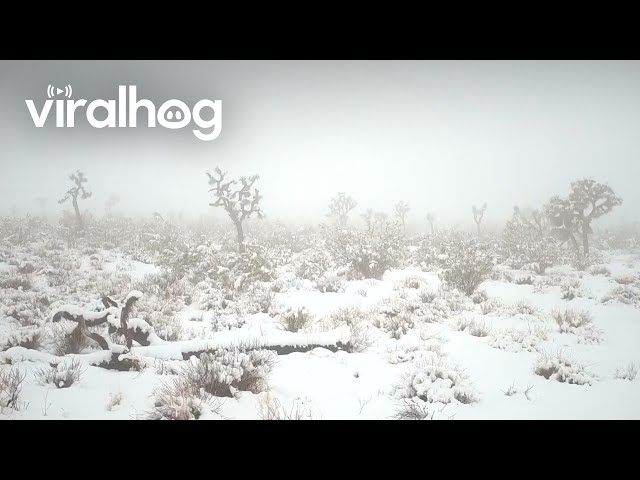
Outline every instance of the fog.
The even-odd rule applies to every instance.
[[[195,61],[72,61],[0,62],[0,123],[3,141],[0,181],[0,214],[42,213],[35,199],[44,196],[48,213],[52,218],[71,206],[57,203],[69,186],[68,175],[79,168],[86,174],[93,197],[82,202],[83,210],[102,216],[107,198],[114,192],[122,198],[115,210],[128,215],[180,212],[188,219],[211,214],[206,173],[219,166],[233,176],[260,174],[258,187],[264,196],[263,210],[270,219],[316,224],[325,220],[329,198],[341,190],[358,200],[357,214],[368,208],[392,213],[394,204],[403,199],[412,206],[406,221],[415,228],[426,228],[426,213],[432,211],[442,223],[472,226],[471,205],[487,202],[486,224],[501,224],[516,206],[539,206],[554,194],[568,194],[570,181],[587,176],[609,184],[625,202],[607,217],[611,220],[640,220],[640,134],[640,62],[519,61]],[[162,128],[91,128],[83,117],[74,128],[56,128],[52,112],[44,128],[35,128],[24,101],[31,98],[42,109],[48,85],[73,85],[73,99],[117,99],[118,85],[137,85],[138,97],[150,99],[158,105],[169,99],[179,99],[191,106],[200,99],[222,100],[222,132],[216,140],[200,141],[189,128],[174,130]]]

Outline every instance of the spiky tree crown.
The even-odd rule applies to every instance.
[[[219,207],[223,207],[232,219],[242,222],[245,219],[250,217],[255,214],[259,218],[263,218],[264,215],[259,204],[263,197],[257,188],[253,188],[254,183],[259,179],[258,175],[225,181],[227,172],[222,172],[217,166],[213,175],[207,172],[209,183],[212,187],[209,191],[214,194],[215,200],[209,206]]]
[[[63,198],[59,200],[60,205],[70,198],[76,199],[79,197],[85,199],[91,197],[92,193],[86,189],[84,185],[87,181],[87,179],[82,171],[78,170],[69,176],[69,179],[74,182],[74,186],[69,189],[65,194]]]

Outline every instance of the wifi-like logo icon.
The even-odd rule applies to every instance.
[[[72,89],[71,85],[64,86],[64,90],[61,89],[53,86],[52,85],[48,85],[47,90],[47,96],[50,98],[57,96],[64,93],[64,97],[71,98],[72,94]]]

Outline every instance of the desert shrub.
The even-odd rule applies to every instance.
[[[333,273],[326,273],[316,278],[316,287],[320,292],[327,293],[337,293],[344,291],[345,278]]]
[[[501,305],[499,301],[495,299],[491,299],[480,303],[480,310],[483,315],[487,315],[497,310],[500,306]]]
[[[489,300],[489,296],[485,290],[476,290],[471,296],[471,300],[472,300],[474,304],[480,304]]]
[[[295,399],[289,409],[288,409],[281,404],[278,399],[267,393],[258,400],[258,414],[262,420],[313,420],[313,413],[303,400],[299,399]]]
[[[117,410],[117,408],[121,406],[124,399],[123,393],[119,390],[118,391],[114,393],[110,393],[108,402],[107,403],[106,408],[108,411],[112,411]]]
[[[280,324],[286,331],[293,332],[297,332],[309,324],[311,317],[308,311],[305,307],[287,307],[279,313],[280,319]]]
[[[551,314],[553,319],[555,320],[559,328],[561,333],[573,333],[578,328],[592,325],[592,317],[590,312],[586,310],[577,310],[566,308],[563,310],[553,310]]]
[[[37,328],[28,328],[21,328],[14,331],[10,334],[7,340],[7,345],[10,347],[19,346],[27,349],[38,350],[42,347],[42,336],[41,329]]]
[[[595,377],[587,368],[584,364],[577,363],[565,356],[561,350],[555,353],[557,354],[542,353],[539,357],[534,365],[534,373],[548,379],[554,380],[559,382],[580,385],[591,385],[595,381]]]
[[[50,302],[48,295],[38,294],[33,292],[11,291],[4,291],[0,290],[0,317],[11,317],[17,321],[22,327],[33,326],[38,326],[43,324],[47,318],[49,310]]]
[[[73,359],[71,362],[52,364],[48,367],[38,369],[34,371],[35,378],[41,385],[52,384],[57,388],[68,388],[80,380],[81,377],[85,370],[79,359]]]
[[[593,275],[599,275],[610,276],[611,274],[609,268],[604,265],[593,265],[589,268],[589,272]]]
[[[530,275],[525,275],[523,276],[517,277],[514,281],[515,284],[520,285],[533,285],[534,283],[534,278]]]
[[[275,353],[267,350],[250,350],[245,352],[240,349],[219,350],[214,353],[202,353],[198,359],[192,358],[178,375],[191,385],[192,391],[199,392],[202,388],[207,394],[217,397],[232,397],[235,390],[256,393],[266,390],[268,377],[272,369]]]
[[[550,330],[545,325],[533,325],[529,324],[526,329],[505,329],[496,331],[491,334],[489,341],[490,346],[497,349],[509,351],[516,353],[523,351],[530,351],[528,352],[540,351],[542,342],[550,339]]]
[[[636,379],[640,366],[635,362],[631,362],[624,367],[617,367],[614,373],[614,378],[632,381]]]
[[[167,316],[160,314],[150,316],[152,317],[145,320],[153,326],[155,333],[162,339],[166,341],[178,341],[183,339],[184,331],[184,326],[180,318],[174,315],[172,316]]]
[[[333,267],[331,255],[325,249],[314,247],[303,251],[294,261],[294,265],[296,276],[299,278],[311,280],[316,280]]]
[[[343,325],[349,326],[351,332],[349,344],[349,353],[362,352],[368,349],[373,343],[373,337],[369,329],[367,318],[367,313],[356,307],[344,307],[332,312],[329,318],[329,324],[331,328],[337,328]]]
[[[537,315],[540,311],[538,309],[526,300],[521,300],[512,305],[512,310],[514,314],[532,315],[533,316]]]
[[[614,277],[614,279],[618,284],[623,285],[630,285],[634,284],[637,280],[636,276],[631,274],[625,274]]]
[[[581,282],[576,279],[564,279],[560,285],[562,297],[562,299],[571,300],[577,297],[581,297]]]
[[[397,405],[396,412],[393,417],[395,420],[433,420],[436,410],[429,403],[417,398],[405,398]]]
[[[473,336],[480,337],[485,337],[489,335],[491,329],[485,322],[477,320],[471,316],[463,315],[457,319],[454,328],[459,331],[465,331]]]
[[[401,381],[395,388],[395,396],[401,398],[412,398],[416,397],[428,403],[455,403],[470,404],[478,401],[478,396],[471,384],[467,375],[459,368],[449,364],[435,354],[431,356],[420,358],[409,371],[403,375]]]
[[[32,287],[32,283],[30,277],[27,275],[18,274],[20,275],[13,275],[0,278],[0,289],[4,289],[25,290],[30,290]]]
[[[547,233],[541,230],[535,225],[518,218],[507,222],[499,242],[499,252],[505,263],[516,269],[520,269],[526,266],[531,266],[536,273],[543,274],[547,268],[558,264],[561,260],[561,252],[555,239]]]
[[[180,376],[166,382],[162,382],[159,387],[154,390],[153,397],[153,408],[145,414],[145,418],[153,420],[196,420],[203,416],[207,411],[212,411],[217,412],[221,405],[219,400],[215,399],[209,394],[202,389],[196,391],[187,378]]]
[[[26,373],[20,373],[19,369],[15,367],[0,366],[0,414],[4,408],[7,408],[15,410],[20,410],[23,405],[19,400],[20,394],[22,389],[22,385],[26,377]]]
[[[640,289],[634,286],[630,285],[620,285],[607,294],[602,300],[603,304],[610,301],[619,301],[617,302],[633,305],[640,305]]]
[[[362,232],[352,229],[334,229],[326,232],[327,238],[326,245],[328,250],[334,258],[337,265],[348,267],[351,277],[358,279],[381,279],[386,271],[400,266],[404,258],[404,235],[400,227],[388,221],[384,221],[376,228],[370,232]]]
[[[424,303],[432,303],[436,298],[437,297],[437,293],[431,290],[432,289],[423,288],[419,290],[418,295],[419,299]]]
[[[488,245],[481,242],[476,237],[466,238],[458,236],[441,245],[442,254],[439,258],[440,265],[443,270],[443,278],[446,283],[468,295],[472,295],[479,285],[490,276],[493,266],[493,262]]]

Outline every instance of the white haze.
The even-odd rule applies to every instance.
[[[516,206],[539,206],[554,194],[566,194],[571,180],[588,176],[609,184],[625,203],[610,215],[611,219],[640,220],[640,73],[639,62],[384,61],[192,62],[0,62],[0,126],[3,132],[2,167],[0,175],[0,213],[41,213],[35,198],[46,197],[48,214],[57,216],[63,208],[56,203],[68,186],[67,175],[78,168],[85,172],[94,197],[81,203],[81,209],[102,216],[106,199],[114,192],[123,199],[115,210],[129,215],[182,213],[186,219],[211,214],[205,172],[218,165],[235,176],[259,173],[265,213],[271,218],[313,224],[326,220],[328,198],[342,190],[358,199],[357,214],[368,208],[390,212],[400,199],[410,203],[408,223],[424,229],[426,213],[432,210],[444,224],[472,226],[471,205],[487,202],[486,223],[501,224]],[[31,98],[41,107],[47,85],[73,85],[75,98],[116,98],[118,85],[137,85],[140,97],[160,102],[176,97],[191,105],[203,98],[223,100],[222,135],[211,143],[197,140],[188,128],[178,132],[164,129],[95,129],[79,126],[74,129],[34,128],[24,101]]]

